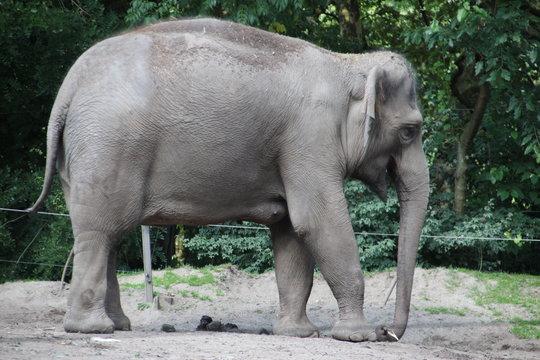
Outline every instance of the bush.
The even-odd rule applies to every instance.
[[[425,267],[438,266],[450,266],[492,271],[514,271],[540,274],[540,264],[537,262],[540,243],[482,239],[483,238],[540,238],[540,220],[506,209],[495,209],[491,202],[484,208],[467,216],[459,216],[445,206],[441,206],[445,199],[434,197],[430,202],[418,253],[418,264]],[[390,188],[387,204],[382,203],[365,185],[358,181],[352,180],[346,183],[345,193],[349,203],[349,211],[356,236],[362,267],[368,271],[380,270],[396,266],[397,242],[397,234],[399,230],[399,204],[394,190]],[[271,268],[273,263],[269,233],[264,231],[214,228],[202,228],[186,231],[183,236],[187,263],[197,266],[212,265],[230,262],[251,272],[262,272]]]
[[[201,227],[192,238],[183,238],[183,242],[186,251],[185,258],[186,263],[196,266],[215,265],[226,263],[231,263],[249,272],[256,273],[261,273],[266,271],[272,269],[274,265],[272,249],[269,237],[269,231],[265,230],[232,229]],[[252,226],[259,226],[248,223],[246,223]],[[232,225],[235,223],[228,223]]]
[[[63,265],[67,258],[73,242],[70,222],[68,218],[38,215],[25,215],[1,211],[0,216],[0,249],[2,264],[0,268],[0,282],[22,278],[49,279],[60,279]],[[23,209],[29,207],[37,198],[41,189],[43,178],[43,169],[26,172],[21,170],[15,170],[7,167],[0,170],[0,204],[6,208]],[[64,204],[63,197],[58,181],[55,180],[52,191],[45,203],[45,207],[52,212],[65,213],[67,210]],[[60,266],[39,265],[40,263],[55,264]],[[30,262],[36,264],[24,264]]]
[[[540,219],[532,218],[512,209],[495,209],[491,201],[486,207],[466,216],[458,216],[452,211],[443,207],[430,207],[424,233],[441,237],[421,238],[419,254],[420,258],[419,263],[425,266],[451,266],[490,271],[513,271],[540,274],[540,264],[537,259],[539,254],[540,244],[536,242],[526,242],[503,240],[491,240],[495,238],[503,239],[540,238]]]
[[[45,128],[56,93],[69,68],[80,55],[95,42],[104,38],[117,29],[121,23],[116,15],[106,12],[99,0],[88,0],[83,2],[43,0],[6,0],[0,2],[0,79],[0,138],[3,147],[0,156],[0,163],[6,163],[13,167],[27,169],[28,163],[37,164],[42,162],[45,145]]]
[[[395,236],[379,235],[372,235],[373,233],[380,234],[396,234],[399,229],[399,207],[395,190],[389,188],[388,199],[386,204],[370,191],[364,184],[357,180],[349,180],[345,186],[345,194],[349,204],[349,212],[353,226],[354,231],[357,233],[356,238],[359,250],[359,254],[363,269],[369,271],[379,270],[395,266],[396,262],[397,239]]]

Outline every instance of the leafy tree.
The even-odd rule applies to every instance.
[[[15,0],[0,1],[0,79],[0,139],[2,143],[2,152],[0,152],[0,163],[16,167],[28,168],[29,163],[37,164],[43,162],[45,135],[45,129],[54,98],[64,76],[71,65],[80,54],[95,42],[109,34],[119,26],[119,19],[113,14],[104,12],[103,6],[96,0],[82,2],[70,1],[36,0],[19,1]]]
[[[406,42],[412,45],[422,45],[442,59],[446,57],[446,71],[452,74],[449,83],[454,104],[465,110],[446,117],[447,124],[460,130],[451,134],[457,145],[455,155],[456,159],[454,197],[454,210],[462,215],[465,211],[467,184],[472,197],[480,197],[477,207],[493,196],[525,209],[540,205],[539,191],[540,161],[540,144],[538,135],[540,104],[539,71],[537,58],[540,41],[540,17],[523,1],[492,1],[466,1],[444,7],[436,5],[422,11],[431,13],[431,20],[424,26],[405,33]],[[494,190],[489,191],[489,183],[498,185]],[[466,175],[473,169],[475,174]]]
[[[0,153],[0,206],[18,209],[28,208],[37,197],[42,186],[45,142],[45,129],[52,104],[63,77],[77,57],[97,40],[106,36],[119,27],[120,21],[116,15],[106,12],[101,4],[95,0],[82,2],[74,1],[30,0],[21,1],[8,0],[0,2],[0,139],[2,146]],[[18,215],[0,212],[0,253],[3,260],[42,263],[64,264],[73,242],[69,221],[65,218],[46,218],[37,215],[13,221]],[[20,277],[49,278],[59,279],[62,268],[31,264],[1,263],[0,281]],[[46,205],[49,211],[66,212],[62,195],[57,184],[54,193],[49,196]]]

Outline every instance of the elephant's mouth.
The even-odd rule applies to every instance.
[[[388,188],[386,180],[386,171],[382,171],[380,176],[382,179],[370,184],[369,186],[370,190],[374,192],[382,201],[386,203],[387,201],[387,192]]]
[[[390,158],[385,166],[380,168],[375,171],[372,177],[371,181],[367,182],[369,189],[375,193],[383,202],[387,203],[387,193],[388,189],[387,180],[387,174],[393,174],[391,169],[394,165],[394,161]]]

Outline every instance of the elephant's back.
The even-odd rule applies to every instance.
[[[137,29],[129,34],[146,34],[157,39],[174,38],[178,39],[184,36],[189,36],[217,40],[222,44],[226,43],[235,44],[240,47],[256,52],[258,51],[279,54],[295,53],[306,47],[317,48],[308,42],[236,23],[232,22],[208,18],[198,19],[182,20],[162,22]]]

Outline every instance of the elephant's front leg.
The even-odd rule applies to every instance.
[[[304,245],[297,237],[288,218],[287,218],[271,226],[271,230],[276,272],[276,279],[279,293],[280,309],[279,317],[273,328],[273,334],[303,337],[317,337],[319,333],[317,328],[311,323],[306,314],[306,305],[312,288],[313,280],[314,262]]]
[[[115,249],[110,252],[107,270],[107,290],[105,304],[106,313],[113,322],[115,326],[115,330],[131,330],[131,326],[129,318],[124,313],[121,306],[119,285],[116,272],[117,252],[117,246]]]
[[[74,264],[72,280],[68,300],[68,309],[64,319],[64,328],[66,332],[99,333],[110,333],[114,332],[115,324],[106,313],[105,298],[106,300],[108,281],[107,276],[111,239],[105,232],[93,231],[75,232],[74,259]]]
[[[312,183],[305,185],[302,191],[294,192],[288,197],[289,211],[293,227],[298,235],[302,239],[330,287],[337,301],[339,310],[339,318],[332,330],[332,336],[337,339],[349,341],[356,341],[375,340],[374,330],[368,323],[363,313],[364,293],[364,282],[359,260],[358,250],[349,216],[341,182],[324,181],[322,176],[319,183]]]

